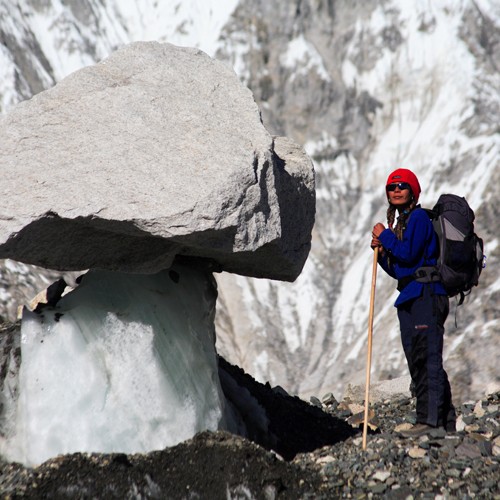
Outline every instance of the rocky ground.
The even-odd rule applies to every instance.
[[[253,441],[223,432],[204,432],[174,447],[144,455],[104,454],[74,454],[55,458],[32,470],[15,463],[0,463],[0,490],[3,498],[75,498],[266,499],[388,498],[393,499],[427,498],[438,499],[500,499],[500,393],[489,395],[482,400],[463,404],[458,409],[457,433],[449,434],[437,430],[428,436],[413,439],[400,437],[395,430],[414,421],[414,400],[405,396],[373,403],[366,451],[362,449],[362,425],[357,425],[354,415],[363,407],[357,402],[345,400],[338,403],[332,395],[306,402],[286,394],[283,390],[258,383],[238,368],[230,365],[221,359],[221,366],[251,392],[268,413],[272,438],[255,436]]]

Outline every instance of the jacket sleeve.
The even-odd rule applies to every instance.
[[[386,229],[380,234],[379,239],[385,250],[396,259],[399,263],[410,266],[418,262],[424,252],[427,241],[431,235],[432,226],[426,213],[422,210],[418,210],[410,215],[407,227],[403,234],[403,239],[400,241],[390,229]]]
[[[394,270],[392,264],[391,266],[387,257],[387,256],[386,252],[383,256],[379,254],[378,261],[379,264],[386,273],[393,278],[396,278]]]

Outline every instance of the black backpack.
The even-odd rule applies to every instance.
[[[483,253],[483,240],[477,236],[474,230],[475,215],[465,198],[451,194],[442,194],[432,210],[425,209],[431,220],[438,237],[440,252],[436,266],[428,266],[417,269],[414,276],[416,281],[425,282],[441,281],[450,298],[460,294],[459,306],[463,303],[465,296],[469,294],[472,288],[478,285],[479,277],[484,267],[485,257]]]

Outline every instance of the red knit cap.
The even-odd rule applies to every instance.
[[[386,185],[402,182],[405,182],[409,184],[416,202],[418,201],[421,190],[419,182],[415,174],[411,171],[407,169],[400,168],[392,172],[389,176],[387,180]]]

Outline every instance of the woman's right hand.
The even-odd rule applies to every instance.
[[[381,233],[385,228],[383,224],[379,222],[373,227],[372,232],[371,248],[373,249],[378,248],[380,253],[378,254],[383,255],[383,248],[381,243],[379,239],[379,236]]]
[[[372,249],[379,248],[379,250],[383,247],[378,239],[379,238],[372,237],[371,244],[372,245],[370,245]]]

